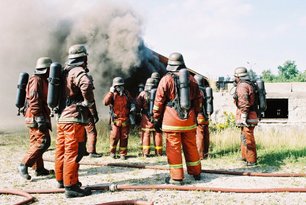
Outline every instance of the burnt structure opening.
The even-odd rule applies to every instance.
[[[267,108],[266,110],[263,118],[281,118],[288,119],[288,113],[289,115],[288,108],[288,100],[287,98],[284,98],[280,99],[268,99],[266,100],[267,104]]]

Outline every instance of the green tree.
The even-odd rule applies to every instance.
[[[268,70],[264,70],[262,73],[262,79],[266,82],[273,82],[275,80],[276,76],[272,74],[271,70],[270,69]]]
[[[295,66],[295,61],[292,61],[288,60],[282,65],[284,66],[278,66],[279,76],[280,77],[282,81],[290,81],[294,79],[299,73],[299,72],[296,65]]]

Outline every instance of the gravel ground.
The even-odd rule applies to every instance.
[[[119,191],[115,192],[103,191],[96,191],[90,196],[82,198],[66,199],[64,194],[33,194],[37,201],[33,204],[93,204],[118,200],[142,200],[154,202],[154,204],[170,205],[179,204],[245,204],[249,205],[258,204],[306,204],[306,193],[270,193],[252,194],[232,193],[189,191],[178,191],[152,190],[150,191]],[[168,176],[168,171],[158,170],[113,167],[105,166],[99,167],[95,166],[81,165],[79,173],[80,179],[84,186],[89,185],[104,185],[114,183],[118,184],[143,185],[164,184],[165,177]],[[32,176],[32,181],[26,181],[21,178],[17,171],[17,167],[26,150],[16,146],[5,146],[5,144],[0,144],[0,150],[1,154],[0,189],[17,189],[21,190],[42,189],[53,189],[57,186],[54,177],[35,177],[33,170],[29,169]],[[202,174],[202,180],[196,181],[185,173],[185,181],[191,183],[187,186],[221,187],[224,188],[261,188],[306,187],[306,178],[283,177],[279,178],[255,177],[237,176],[210,174]],[[263,171],[260,166],[256,168],[247,168],[240,162],[215,161],[210,159],[202,161],[202,169],[223,169],[237,171],[254,171],[258,172]],[[86,157],[83,158],[82,162],[111,162],[134,163],[145,163],[149,165],[167,166],[166,157],[153,157],[148,159],[131,157],[124,161],[114,160],[106,156],[101,158],[93,159]],[[0,204],[14,204],[22,197],[7,195],[0,195]],[[277,172],[305,172],[305,167],[296,167],[292,168],[284,166]],[[44,157],[51,159],[54,157],[54,150],[46,152]],[[46,168],[53,169],[53,162],[45,162]],[[264,171],[268,171],[266,167]]]

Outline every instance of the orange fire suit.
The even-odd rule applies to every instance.
[[[108,92],[105,96],[103,100],[103,105],[108,106],[109,104],[112,114],[111,124],[110,141],[110,153],[115,154],[116,154],[116,150],[118,142],[119,140],[119,154],[122,156],[126,156],[127,154],[128,139],[129,131],[129,119],[131,100],[131,96],[127,90],[124,90],[124,94],[121,96],[116,90],[114,93],[110,92]]]
[[[254,127],[258,124],[258,120],[257,115],[255,109],[255,94],[254,89],[252,85],[246,81],[242,81],[240,80],[237,85],[236,91],[234,97],[235,103],[237,108],[236,113],[236,123],[241,129],[241,147],[242,159],[244,159],[248,162],[253,163],[257,161],[256,145],[254,135]],[[242,114],[247,114],[247,122],[249,126],[241,125],[241,118]]]
[[[136,100],[137,107],[141,110],[142,114],[141,124],[142,134],[142,139],[143,155],[146,156],[150,154],[150,139],[151,133],[153,136],[153,141],[156,155],[161,156],[162,154],[162,133],[160,132],[156,132],[154,128],[154,124],[150,121],[149,116],[149,103],[150,101],[149,92],[145,91],[142,91],[138,96]]]
[[[58,120],[56,145],[55,160],[55,173],[57,181],[63,181],[65,187],[76,185],[78,181],[78,176],[79,162],[82,158],[86,148],[85,147],[84,139],[85,135],[85,130],[84,126],[90,122],[91,115],[96,115],[97,113],[95,109],[93,89],[93,85],[84,68],[80,66],[66,66],[64,70],[66,74],[65,79],[65,86],[64,88],[65,92],[61,100],[65,104]],[[81,103],[87,101],[86,105]]]
[[[196,134],[196,139],[198,152],[201,160],[206,158],[208,157],[209,147],[209,121],[202,115],[204,114],[198,114],[197,121],[198,124]]]
[[[170,72],[161,79],[158,86],[154,103],[153,116],[154,120],[157,121],[162,120],[162,130],[166,138],[166,152],[170,169],[170,177],[175,180],[183,180],[184,176],[181,148],[182,146],[186,162],[188,175],[200,175],[201,171],[201,164],[197,150],[196,143],[196,118],[201,106],[201,95],[197,84],[193,76],[189,75],[190,87],[190,95],[191,107],[188,112],[187,119],[183,119],[179,118],[178,114],[174,107],[169,104],[173,101],[177,94],[175,90],[177,86],[173,78],[178,76],[174,72]]]
[[[50,144],[50,138],[49,129],[51,129],[50,114],[50,110],[47,104],[47,97],[48,87],[47,74],[43,75],[34,75],[30,78],[26,88],[26,92],[27,108],[25,114],[25,124],[29,127],[30,139],[30,147],[23,159],[21,163],[28,167],[32,167],[33,169],[38,171],[44,169],[44,165],[42,156],[45,151],[49,148]],[[43,118],[46,125],[46,129],[38,129],[37,117]]]
[[[85,127],[86,134],[87,146],[87,152],[90,153],[96,153],[97,134],[97,131],[93,118],[92,119],[91,117],[89,122]]]

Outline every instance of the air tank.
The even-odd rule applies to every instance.
[[[189,71],[186,69],[180,69],[179,72],[179,79],[180,87],[179,85],[180,92],[180,96],[179,94],[180,100],[180,105],[182,109],[189,110],[191,106],[190,98],[190,94],[189,77]]]
[[[29,78],[29,74],[25,72],[21,72],[19,75],[19,77],[17,87],[16,104],[15,104],[18,109],[18,111],[17,115],[20,115],[20,109],[24,107],[25,103],[26,92],[26,88]]]
[[[48,90],[47,103],[49,107],[53,110],[54,108],[58,106],[59,102],[60,89],[62,68],[61,64],[57,63],[58,62],[53,62],[50,66],[50,71],[48,80],[49,82],[48,86]]]

